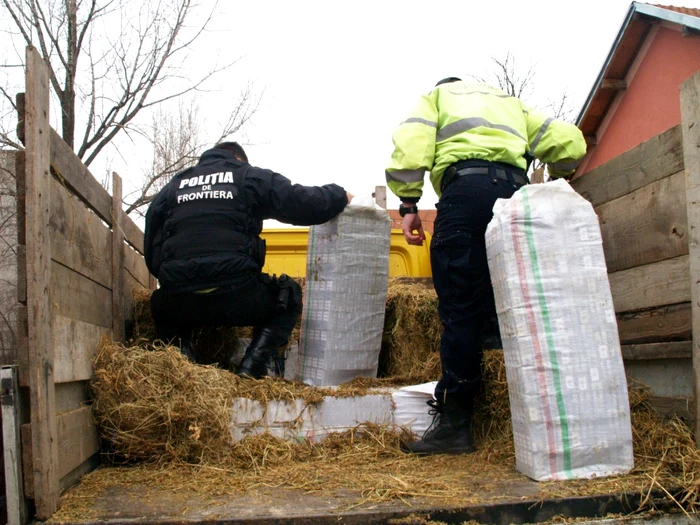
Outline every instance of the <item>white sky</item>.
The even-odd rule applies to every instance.
[[[493,57],[503,57],[510,50],[521,70],[536,66],[535,90],[526,102],[544,108],[549,100],[557,100],[567,90],[576,115],[596,78],[631,3],[626,0],[591,0],[584,2],[533,0],[524,1],[360,0],[350,2],[299,0],[252,0],[245,2],[221,0],[209,30],[195,45],[182,65],[184,75],[193,78],[217,59],[221,63],[242,57],[232,69],[211,79],[198,102],[201,115],[207,118],[203,133],[247,81],[252,80],[259,92],[264,90],[261,106],[244,136],[233,138],[245,143],[251,164],[272,169],[301,184],[337,183],[359,196],[369,196],[376,185],[385,184],[384,171],[392,150],[391,133],[408,114],[418,97],[445,76],[487,76],[494,71]],[[123,176],[126,190],[147,163],[138,150],[122,145],[122,159],[112,153],[112,167]],[[420,202],[421,208],[433,207],[436,199],[431,189]],[[700,8],[700,0],[677,0],[676,4]],[[398,200],[390,196],[389,207],[398,206]],[[211,0],[201,0],[205,7]]]
[[[511,52],[523,70],[536,66],[535,92],[528,102],[541,108],[567,90],[577,115],[603,63],[631,3],[625,0],[559,1],[427,1],[359,0],[352,2],[307,1],[227,2],[214,25],[223,29],[208,36],[211,46],[231,55],[245,57],[230,73],[252,79],[265,90],[262,106],[248,130],[250,163],[276,170],[295,181],[306,184],[339,183],[357,195],[369,195],[377,184],[384,184],[384,171],[392,151],[391,135],[396,126],[407,117],[418,97],[445,76],[487,76],[495,69],[491,59]],[[423,208],[432,207],[436,199],[432,191],[420,201]],[[681,3],[690,7],[700,6],[700,1]],[[392,199],[388,204],[398,206],[398,200]]]

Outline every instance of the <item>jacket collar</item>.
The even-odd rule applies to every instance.
[[[220,149],[216,148],[212,148],[204,152],[199,159],[198,164],[211,164],[217,162],[224,161],[236,164],[237,165],[242,166],[244,163],[236,158],[233,154],[227,151]]]

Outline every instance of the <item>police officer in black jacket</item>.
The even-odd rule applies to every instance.
[[[294,225],[312,225],[326,222],[340,213],[353,196],[335,183],[319,187],[297,185],[278,173],[251,166],[242,147],[234,142],[224,142],[203,153],[197,165],[178,174],[158,193],[147,211],[145,233],[145,261],[151,273],[158,278],[160,286],[151,296],[151,308],[158,336],[165,341],[175,341],[189,360],[196,361],[192,339],[193,330],[206,326],[255,326],[254,336],[238,369],[238,374],[258,378],[265,376],[269,364],[280,348],[287,343],[302,308],[300,286],[284,274],[277,278],[261,272],[265,258],[265,243],[260,237],[263,219],[274,219]]]

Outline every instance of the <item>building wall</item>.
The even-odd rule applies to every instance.
[[[683,81],[700,69],[700,38],[683,37],[679,31],[666,27],[660,27],[654,35],[647,52],[641,60],[633,78],[628,79],[628,88],[621,96],[617,105],[613,104],[607,125],[596,146],[589,149],[588,157],[579,170],[580,175],[635,147],[643,142],[680,123],[680,105],[679,88]]]

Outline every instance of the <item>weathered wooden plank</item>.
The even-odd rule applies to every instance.
[[[681,123],[684,160],[686,167],[686,197],[689,251],[689,278],[692,312],[694,391],[695,404],[694,408],[695,420],[695,436],[696,444],[700,446],[700,74],[696,73],[681,85]]]
[[[93,370],[92,361],[102,337],[110,335],[110,329],[105,327],[56,314],[54,318],[53,333],[55,369],[55,383],[62,383],[86,380],[91,379]]]
[[[602,204],[630,193],[650,183],[683,170],[683,151],[681,143],[681,133],[680,126],[676,126],[645,142],[633,149],[586,173],[572,182],[572,187],[595,206]]]
[[[123,231],[126,241],[137,251],[142,255],[144,252],[144,234],[141,230],[128,215],[123,215]]]
[[[61,478],[67,475],[93,456],[100,450],[99,435],[92,419],[91,406],[85,406],[75,410],[57,415],[57,426],[59,443],[57,461],[59,465],[59,473]],[[30,425],[22,425],[21,431],[23,444],[31,441],[34,432]],[[31,447],[25,447],[23,451],[23,463],[33,464],[33,456]],[[34,498],[36,501],[36,493],[33,493]],[[28,487],[25,482],[25,492]]]
[[[16,196],[16,213],[17,243],[24,246],[26,243],[26,190],[25,184],[26,180],[26,151],[17,151],[15,159],[15,174]]]
[[[111,261],[112,283],[112,336],[114,341],[123,341],[124,335],[123,288],[125,270],[124,265],[125,250],[123,230],[122,189],[122,179],[115,173],[113,173],[112,221],[111,247],[112,257]]]
[[[4,468],[4,475],[8,525],[24,525],[27,512],[25,501],[21,463],[21,439],[20,435],[21,419],[21,403],[19,399],[19,387],[16,366],[3,367],[0,373],[0,381],[2,388],[2,425]]]
[[[15,99],[18,120],[16,128],[16,133],[18,138],[22,144],[25,144],[24,122],[25,116],[25,93],[17,93]]]
[[[51,178],[51,220],[50,225],[52,253],[52,259],[107,287],[111,287],[111,262],[110,231],[95,214],[88,210],[86,206],[55,179]]]
[[[138,282],[128,273],[125,274],[124,289],[124,297],[123,307],[125,322],[125,326],[129,328],[126,333],[130,335],[134,325],[134,300],[133,293],[135,289],[142,288],[142,285]]]
[[[23,305],[19,305],[17,309],[16,328],[17,358],[19,382],[20,386],[25,387],[29,387],[29,361],[28,350],[29,346],[28,339],[28,318],[27,307]]]
[[[110,334],[110,329],[105,327],[62,316],[54,312],[53,325],[53,332],[55,380],[56,385],[67,382],[87,380],[92,377],[92,361],[102,337]],[[26,307],[19,307],[17,315],[18,366],[21,386],[28,386],[28,360],[26,331],[27,327]]]
[[[17,300],[22,304],[26,304],[26,211],[25,200],[26,196],[25,179],[26,164],[25,159],[26,158],[25,151],[16,151],[15,166],[16,198],[16,216],[17,238]]]
[[[51,294],[52,308],[56,314],[89,323],[110,328],[112,327],[111,302],[111,290],[54,261],[51,266],[52,272]]]
[[[59,438],[58,455],[59,473],[61,478],[67,475],[100,450],[100,443],[98,433],[92,418],[90,405],[69,412],[58,415],[58,432]]]
[[[29,372],[34,484],[36,515],[38,519],[48,519],[57,510],[59,494],[59,481],[57,455],[57,435],[54,392],[53,352],[51,334],[50,290],[51,276],[51,246],[49,233],[50,205],[50,160],[49,89],[47,67],[34,47],[28,47],[26,54],[26,99],[25,122],[26,157],[26,224],[27,302],[29,334]]]
[[[95,454],[82,463],[75,469],[65,476],[60,479],[60,487],[62,491],[72,487],[80,481],[81,477],[97,468],[101,462],[101,458],[100,454]]]
[[[388,208],[387,207],[387,197],[386,186],[383,185],[375,187],[374,198],[377,205],[378,206],[384,209]]]
[[[689,271],[689,257],[685,255],[676,258],[623,270],[609,274],[610,283],[614,306],[616,312],[626,312],[666,305],[682,303],[690,300]]]
[[[20,428],[20,433],[22,452],[22,466],[24,489],[25,496],[30,499],[34,499],[34,481],[33,464],[32,441],[31,424],[22,424]]]
[[[596,208],[600,223],[606,262],[609,273],[684,255],[688,253],[687,218],[685,200],[685,172],[681,172],[652,183],[629,194],[601,205]]]
[[[625,345],[621,346],[623,359],[626,361],[640,360],[644,361],[648,360],[665,359],[690,359],[692,356],[692,341],[675,341],[677,342],[654,343],[630,345]]]
[[[111,211],[112,205],[112,198],[105,189],[82,163],[80,159],[52,128],[50,132],[51,156],[51,166],[59,179],[63,183],[100,216],[107,224],[112,225]],[[139,252],[143,253],[143,233],[130,217],[126,216],[124,220],[123,229],[127,241],[135,247]]]
[[[21,304],[26,305],[27,297],[26,267],[26,245],[17,245],[17,282],[16,295],[17,301]]]
[[[637,344],[659,342],[673,340],[677,341],[691,339],[691,307],[689,302],[684,304],[666,306],[645,311],[617,314],[619,338],[622,344]]]
[[[128,245],[124,246],[124,253],[125,257],[124,262],[125,271],[130,274],[139,284],[145,288],[150,288],[150,273],[147,268],[143,256],[142,256]]]
[[[111,223],[111,197],[105,188],[96,180],[87,167],[83,165],[80,159],[64,141],[56,131],[52,129],[50,135],[51,156],[50,161],[51,167],[61,183],[69,187],[74,194],[82,200],[98,214],[100,218],[109,224]]]
[[[625,370],[628,378],[650,387],[652,396],[671,397],[683,396],[692,398],[693,392],[692,367],[690,358],[684,359],[662,359],[625,361]]]
[[[91,403],[91,396],[87,381],[75,381],[75,382],[56,384],[56,412],[59,414],[81,408]]]
[[[649,398],[649,403],[659,416],[664,419],[672,419],[677,416],[688,424],[694,423],[695,417],[692,408],[694,399],[686,397],[654,397]]]

